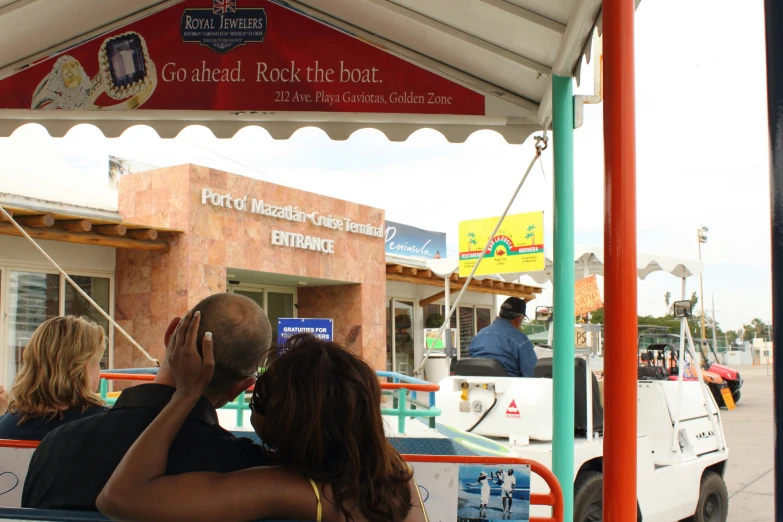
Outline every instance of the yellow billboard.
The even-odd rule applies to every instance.
[[[507,216],[490,242],[485,255],[481,262],[475,275],[487,275],[536,271],[545,269],[544,244],[544,215],[542,211]],[[478,219],[459,223],[459,273],[462,278],[470,275],[499,218]]]

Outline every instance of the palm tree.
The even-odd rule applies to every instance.
[[[116,188],[118,183],[121,176],[127,173],[125,167],[122,162],[119,158],[113,156],[109,156],[109,187]]]
[[[536,244],[535,239],[535,229],[538,228],[534,225],[532,224],[527,227],[528,236],[527,234],[526,239],[532,237],[532,241],[531,244],[534,245]]]
[[[469,239],[468,242],[470,248],[474,247],[478,248],[478,243],[476,239],[476,235],[473,231],[467,234],[467,235]]]

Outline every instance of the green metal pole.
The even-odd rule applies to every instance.
[[[552,87],[554,163],[554,333],[553,375],[554,397],[553,470],[561,486],[564,497],[564,522],[573,522],[574,444],[574,320],[574,143],[573,139],[574,125],[574,103],[572,77],[552,76]]]
[[[244,414],[243,407],[245,404],[245,394],[243,391],[236,399],[237,420],[236,421],[238,427],[243,427]]]
[[[100,397],[104,402],[107,400],[108,394],[108,380],[106,379],[100,379],[100,384],[99,393]]]

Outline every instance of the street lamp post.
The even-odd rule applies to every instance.
[[[699,299],[701,303],[701,339],[706,339],[705,324],[704,302],[703,285],[703,280],[701,271],[699,275],[700,279],[700,295]],[[697,234],[699,250],[699,260],[702,261],[701,250],[701,245],[707,242],[707,233],[709,230],[705,225],[697,229]]]

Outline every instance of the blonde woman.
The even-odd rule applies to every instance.
[[[71,316],[50,318],[35,330],[23,353],[23,365],[14,382],[7,413],[0,418],[0,439],[39,440],[60,425],[105,411],[104,402],[95,394],[100,378],[100,363],[105,344],[105,336],[102,328],[88,319]]]

